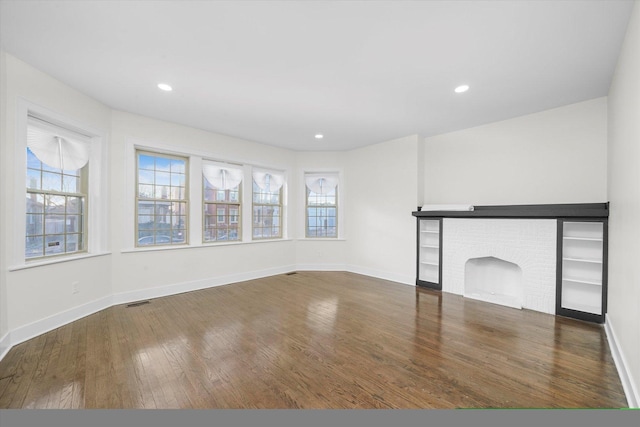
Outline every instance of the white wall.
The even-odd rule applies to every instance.
[[[8,307],[6,295],[6,255],[5,249],[0,243],[0,357],[6,350],[2,344],[2,338],[6,336],[9,331],[8,326],[8,319],[7,315]],[[6,123],[6,113],[8,106],[6,96],[7,85],[6,84],[6,56],[4,50],[0,49],[0,128],[4,127]],[[5,168],[0,166],[0,199],[3,203],[3,207],[0,208],[0,242],[5,242],[5,210],[4,201],[6,200],[5,173]],[[0,165],[4,166],[5,152],[4,147],[7,145],[6,132],[0,130]]]
[[[296,241],[296,264],[300,270],[334,270],[341,271],[346,269],[346,256],[347,244],[345,238],[348,233],[349,225],[344,217],[337,223],[341,239],[305,239],[305,190],[304,177],[305,172],[340,172],[342,180],[338,189],[340,200],[344,203],[348,198],[349,185],[344,174],[346,163],[346,157],[345,152],[296,152],[296,160],[297,174],[292,187],[292,192],[297,195],[297,205],[292,207],[293,216],[297,219],[294,226]],[[338,210],[344,213],[346,208],[339,201]]]
[[[637,265],[640,258],[640,57],[640,2],[636,0],[608,97],[609,105],[608,193],[610,202],[609,235],[609,282],[607,323],[614,334],[627,370],[627,396],[632,396],[631,405],[640,406],[640,271]]]
[[[3,106],[6,106],[1,125],[2,145],[1,167],[3,175],[1,202],[3,216],[2,229],[3,237],[0,241],[3,256],[2,271],[3,280],[0,294],[6,302],[6,307],[2,307],[5,331],[12,331],[29,324],[95,301],[109,295],[111,291],[111,261],[109,256],[78,260],[15,271],[6,271],[9,266],[8,256],[15,246],[13,229],[16,218],[14,191],[15,185],[25,181],[23,167],[14,168],[16,143],[17,107],[22,100],[56,112],[60,115],[92,128],[108,131],[110,124],[110,109],[90,98],[11,56],[6,54],[3,82],[6,78]],[[79,281],[79,293],[72,295],[72,284]]]
[[[347,215],[347,250],[346,259],[349,270],[361,273],[409,284],[415,284],[416,240],[416,220],[410,213],[416,210],[418,201],[419,151],[419,136],[411,136],[347,152],[346,180],[348,184]]]
[[[135,182],[128,181],[126,168],[135,168],[132,152],[128,151],[131,143],[174,148],[185,154],[192,154],[214,159],[285,170],[291,175],[295,172],[295,154],[290,151],[212,133],[115,110],[112,115],[112,193],[113,207],[111,214],[113,230],[119,230],[113,234],[113,293],[118,294],[147,290],[153,293],[153,289],[180,284],[185,289],[280,273],[295,268],[295,242],[291,240],[255,243],[215,245],[177,249],[148,250],[133,250],[133,223],[132,219],[134,194],[131,190]],[[196,191],[191,200],[191,209],[199,209],[194,199],[199,198],[201,193]],[[250,214],[250,205],[245,204],[244,211]],[[192,223],[190,227],[201,227],[201,223]],[[247,176],[244,182],[251,183],[251,177]],[[244,192],[251,191],[251,186],[247,185]],[[242,234],[250,233],[246,226]],[[292,203],[296,198],[289,197]],[[191,182],[194,187],[199,183]],[[290,222],[288,228],[293,228]]]
[[[425,139],[424,162],[424,203],[459,203],[481,205],[505,204],[569,203],[607,202],[606,172],[607,140],[607,102],[605,97],[464,130],[432,137]]]

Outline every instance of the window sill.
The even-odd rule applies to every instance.
[[[100,252],[96,253],[86,253],[79,255],[63,257],[58,257],[54,259],[50,259],[27,262],[25,264],[9,267],[8,271],[12,272],[27,269],[57,264],[67,262],[86,259],[90,258],[99,257],[112,254],[110,252]]]
[[[161,246],[155,247],[142,247],[125,249],[121,250],[121,253],[136,253],[151,252],[164,251],[179,250],[196,249],[226,246],[232,246],[256,244],[268,243],[287,242],[293,241],[293,239],[262,239],[264,240],[244,241],[222,242],[215,242],[190,245]]]
[[[313,238],[300,238],[295,240],[298,241],[315,241],[320,242],[318,241],[326,242],[341,241],[345,241],[348,239],[342,238],[319,238],[315,237]]]

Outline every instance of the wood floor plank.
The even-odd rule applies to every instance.
[[[27,407],[58,408],[522,408],[618,408],[627,404],[602,326],[526,310],[519,310],[345,272],[297,272],[155,299],[146,304],[114,306],[14,347],[0,363],[0,408]]]

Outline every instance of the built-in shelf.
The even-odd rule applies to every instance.
[[[602,323],[605,319],[607,296],[607,259],[609,203],[581,203],[575,204],[519,205],[484,206],[474,206],[472,210],[460,210],[442,211],[420,207],[411,214],[417,218],[417,269],[416,284],[442,290],[442,260],[443,218],[512,219],[553,219],[557,221],[556,282],[556,314]]]
[[[424,219],[418,219],[418,267],[416,284],[422,286],[426,286],[437,289],[441,289],[440,283],[441,267],[441,228],[442,220],[437,218],[426,218]]]
[[[603,322],[606,304],[606,219],[564,220],[558,220],[558,265],[557,302],[556,313],[588,320]]]

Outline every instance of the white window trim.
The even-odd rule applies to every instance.
[[[334,241],[342,241],[346,240],[345,213],[346,187],[345,183],[344,170],[341,168],[327,168],[321,169],[315,168],[302,170],[298,180],[300,184],[299,189],[299,198],[300,202],[299,207],[300,217],[299,225],[297,228],[300,237],[295,240],[306,241],[323,241],[327,242]],[[338,174],[337,195],[337,215],[338,233],[336,237],[306,237],[306,195],[307,189],[305,181],[306,174],[322,174],[325,173]]]
[[[204,203],[203,192],[204,188],[199,192],[200,202],[202,205],[200,214],[201,242],[202,246],[216,246],[228,244],[236,244],[246,242],[251,242],[247,238],[245,227],[246,223],[244,220],[245,216],[245,209],[247,200],[245,195],[246,189],[247,174],[251,172],[251,166],[237,162],[214,160],[207,156],[199,158],[203,166],[206,162],[219,164],[220,165],[228,165],[235,168],[242,169],[243,173],[243,178],[239,185],[240,189],[240,220],[236,222],[240,225],[240,230],[241,238],[238,240],[226,241],[220,241],[216,240],[210,241],[204,241]],[[203,187],[203,169],[201,165],[200,172],[200,183]]]
[[[145,252],[150,251],[186,249],[256,243],[289,241],[287,232],[288,210],[288,199],[287,195],[288,179],[287,168],[281,167],[256,165],[242,159],[228,158],[220,158],[210,152],[202,151],[179,146],[131,137],[126,137],[124,147],[125,178],[123,220],[121,253]],[[189,209],[189,243],[185,245],[176,245],[152,247],[135,247],[135,214],[136,150],[141,150],[185,157],[189,159],[189,192],[188,197]],[[241,184],[242,204],[240,220],[242,224],[242,239],[238,241],[222,242],[203,242],[203,214],[204,210],[202,168],[204,160],[213,162],[233,164],[244,167],[244,178]],[[274,239],[252,240],[252,172],[254,168],[258,170],[272,170],[284,174],[285,180],[283,187],[283,234],[281,238]]]
[[[287,171],[282,169],[268,168],[257,166],[251,166],[250,175],[250,182],[247,184],[249,209],[250,211],[247,220],[250,231],[248,237],[250,241],[255,242],[289,240],[288,223],[289,219],[288,196],[288,175]],[[284,179],[281,189],[281,204],[282,208],[281,217],[281,237],[269,238],[253,239],[253,171],[255,171],[276,174],[281,174],[284,178]]]
[[[14,161],[15,159],[13,238],[12,246],[13,250],[9,257],[10,270],[14,270],[32,266],[53,264],[88,257],[81,255],[95,256],[108,253],[108,211],[109,207],[108,174],[108,153],[105,132],[31,102],[24,99],[19,99],[17,107]],[[26,205],[25,201],[26,193],[25,179],[26,175],[26,157],[28,117],[32,115],[41,118],[55,125],[85,135],[89,138],[91,146],[91,152],[89,161],[87,194],[89,199],[87,214],[87,250],[81,254],[76,253],[64,254],[45,259],[41,258],[26,260],[25,255]]]

